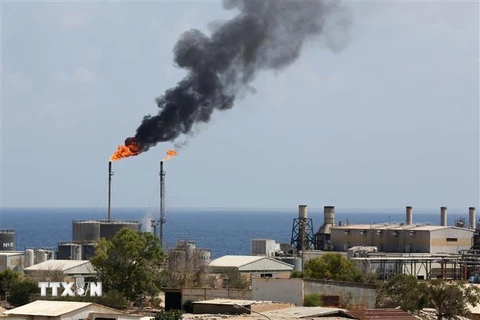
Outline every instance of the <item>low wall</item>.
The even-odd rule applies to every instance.
[[[228,289],[200,288],[183,288],[182,291],[182,304],[189,300],[192,301],[196,301],[209,300],[221,298],[228,299],[233,299],[252,300],[252,290]]]
[[[349,303],[348,304],[349,309],[365,309],[363,308],[371,309],[375,308],[376,292],[377,286],[357,283],[334,281],[329,281],[309,279],[304,279],[304,295],[314,294],[329,295],[338,295],[342,301]]]
[[[260,301],[272,301],[292,303],[298,306],[303,306],[303,280],[299,278],[284,279],[274,278],[252,278],[252,299]]]

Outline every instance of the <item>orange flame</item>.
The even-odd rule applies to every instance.
[[[178,152],[174,150],[167,150],[167,156],[161,161],[164,161],[169,160],[169,159],[178,155]]]
[[[127,138],[125,142],[125,145],[120,145],[117,150],[111,155],[110,160],[111,161],[116,161],[127,157],[134,156],[135,156],[141,153],[140,148],[135,138]]]

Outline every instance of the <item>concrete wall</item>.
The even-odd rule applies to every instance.
[[[380,252],[413,252],[426,253],[430,252],[430,231],[424,230],[418,230],[413,233],[410,232],[410,230],[382,228],[374,229],[363,229],[351,228],[348,233],[343,226],[342,228],[332,228],[331,239],[332,244],[335,250],[344,251],[353,246],[376,246]]]
[[[303,306],[303,280],[296,278],[288,279],[266,278],[252,278],[252,300],[269,301],[273,301],[293,303],[299,306]]]
[[[376,287],[372,285],[365,285],[354,283],[339,282],[333,281],[311,280],[304,279],[304,295],[314,294],[327,295],[337,295],[345,301],[350,299],[348,309],[361,309],[366,308],[371,309],[375,307],[376,291]]]
[[[431,232],[431,237],[430,242],[432,253],[457,253],[461,250],[465,250],[469,249],[472,245],[472,237],[473,235],[472,230],[458,229],[448,229],[438,230]]]
[[[210,300],[218,298],[231,299],[239,299],[248,300],[252,299],[252,290],[227,289],[200,288],[182,288],[182,304],[189,300],[194,301]]]

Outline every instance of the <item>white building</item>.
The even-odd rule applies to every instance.
[[[248,274],[266,277],[270,277],[277,274],[285,273],[290,274],[294,268],[292,265],[279,261],[269,257],[260,256],[227,255],[214,260],[208,265],[213,273],[222,273],[229,269],[234,269],[243,274]]]
[[[7,269],[11,269],[15,271],[22,271],[24,264],[25,257],[24,256],[24,252],[17,252],[7,251],[5,252],[0,252],[0,271],[4,271]]]
[[[70,281],[83,282],[96,277],[96,272],[94,268],[89,260],[48,260],[41,263],[33,265],[24,269],[25,274],[30,277],[39,281],[56,281],[51,278],[53,276],[63,275],[63,279]]]
[[[278,244],[272,239],[252,239],[251,242],[251,255],[266,256],[271,257],[275,255],[275,251],[276,252],[280,250],[280,244]]]
[[[7,319],[30,320],[43,320],[47,319],[52,320],[67,320],[88,319],[90,320],[103,319],[107,318],[113,320],[128,320],[133,319],[144,320],[152,318],[124,314],[120,311],[104,306],[93,303],[87,302],[57,301],[47,300],[38,300],[14,309],[3,312]]]

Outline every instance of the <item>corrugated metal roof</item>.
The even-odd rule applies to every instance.
[[[38,300],[23,306],[9,310],[4,312],[5,315],[24,315],[45,316],[49,316],[54,317],[62,315],[92,305],[92,303],[88,302],[57,301]]]
[[[226,268],[238,268],[242,272],[261,272],[263,271],[276,272],[293,271],[293,266],[289,264],[269,257],[261,256],[231,256],[227,255],[216,259],[212,261],[209,265],[209,267]]]
[[[33,265],[24,269],[24,270],[29,271],[55,270],[66,271],[73,268],[87,264],[91,264],[89,260],[48,260],[41,263]]]
[[[238,268],[242,266],[262,259],[266,257],[262,256],[255,256],[235,255],[228,255],[215,259],[210,262],[209,266],[214,267],[236,267]]]
[[[346,313],[354,317],[359,320],[381,320],[385,319],[392,320],[418,320],[418,318],[400,309],[363,309],[359,310],[351,310]]]

